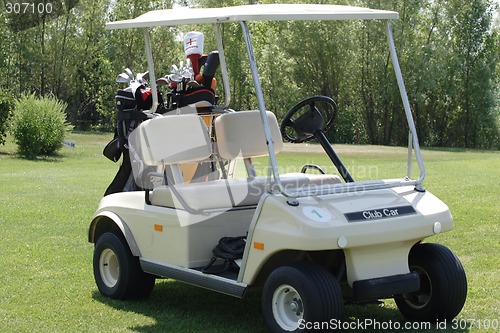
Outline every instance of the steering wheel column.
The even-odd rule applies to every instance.
[[[323,148],[335,166],[342,177],[346,182],[354,182],[352,177],[339,157],[336,153],[323,132],[321,130],[314,132],[314,137],[316,138]]]
[[[337,106],[333,99],[326,96],[316,96],[303,100],[290,109],[282,120],[281,131],[283,138],[288,141],[294,143],[299,143],[309,141],[316,138],[321,145],[340,174],[346,182],[354,182],[352,177],[332,147],[324,133],[331,127],[337,108]],[[289,129],[292,129],[293,135]],[[297,114],[299,116],[294,118]],[[321,105],[321,107],[316,106]]]

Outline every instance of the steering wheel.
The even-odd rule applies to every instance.
[[[314,134],[318,131],[327,132],[332,124],[337,112],[337,105],[334,100],[326,96],[315,96],[306,99],[293,106],[285,115],[281,123],[280,130],[283,138],[287,141],[293,143],[300,143],[312,140],[314,138]]]

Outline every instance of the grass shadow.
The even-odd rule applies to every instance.
[[[428,146],[424,146],[420,148],[424,151],[427,150],[427,151],[446,152],[466,152],[467,150],[466,148],[456,147],[438,147]]]
[[[451,333],[465,333],[470,331],[467,329],[454,328],[451,322],[446,323],[428,322],[413,322],[406,320],[400,312],[396,308],[387,307],[383,300],[377,303],[359,304],[347,304],[345,308],[345,314],[341,332],[388,332],[397,333],[395,332],[430,333],[444,332]]]
[[[137,301],[118,301],[103,297],[97,290],[93,294],[93,298],[116,309],[144,315],[154,320],[154,325],[128,327],[131,331],[145,333],[166,332],[267,332],[260,308],[260,295],[256,293],[248,295],[242,299],[236,298],[171,280],[157,280],[156,286],[148,299]]]
[[[459,147],[436,147],[426,146],[420,148],[424,151],[446,152],[457,153],[468,153],[466,152],[475,153],[498,153],[499,151],[500,150],[494,148],[488,149],[465,148]]]
[[[1,151],[0,149],[0,156],[9,156],[11,157],[16,155],[17,154],[16,152],[8,151]]]
[[[21,160],[33,162],[46,162],[53,163],[62,162],[67,156],[62,153],[58,152],[48,155],[39,155],[33,156],[25,155],[17,151],[8,151],[6,152],[0,152],[0,155],[10,156],[11,157],[18,160]]]
[[[40,154],[36,155],[24,154],[19,151],[19,147],[14,142],[10,136],[5,145],[0,145],[0,157],[12,158],[12,159],[20,161],[41,162],[60,162],[69,156],[63,151],[64,146],[54,152],[50,154]]]
[[[97,290],[93,294],[93,298],[118,310],[141,314],[155,320],[153,325],[128,327],[131,331],[143,333],[168,332],[249,332],[253,333],[268,332],[261,311],[261,295],[257,292],[248,294],[242,299],[236,298],[171,280],[158,280],[150,298],[139,301],[118,301],[103,297]],[[376,304],[355,305],[351,304],[346,305],[343,322],[329,322],[325,324],[330,328],[335,326],[343,328],[340,332],[447,332],[451,333],[468,332],[467,330],[453,330],[448,323],[448,328],[438,327],[434,323],[430,323],[427,327],[406,321],[399,311],[393,308],[385,307],[383,302]],[[406,325],[410,329],[405,329]]]

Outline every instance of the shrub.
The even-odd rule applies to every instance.
[[[33,94],[27,94],[22,96],[15,102],[15,106],[11,124],[11,132],[18,147],[19,154],[29,158],[34,158],[39,155],[52,155],[62,147],[65,133],[70,127],[66,123],[66,116],[65,111],[67,104],[52,96],[38,98]]]
[[[7,133],[8,126],[8,122],[12,112],[13,104],[13,99],[9,93],[4,91],[0,91],[0,144],[5,144],[5,140]]]

